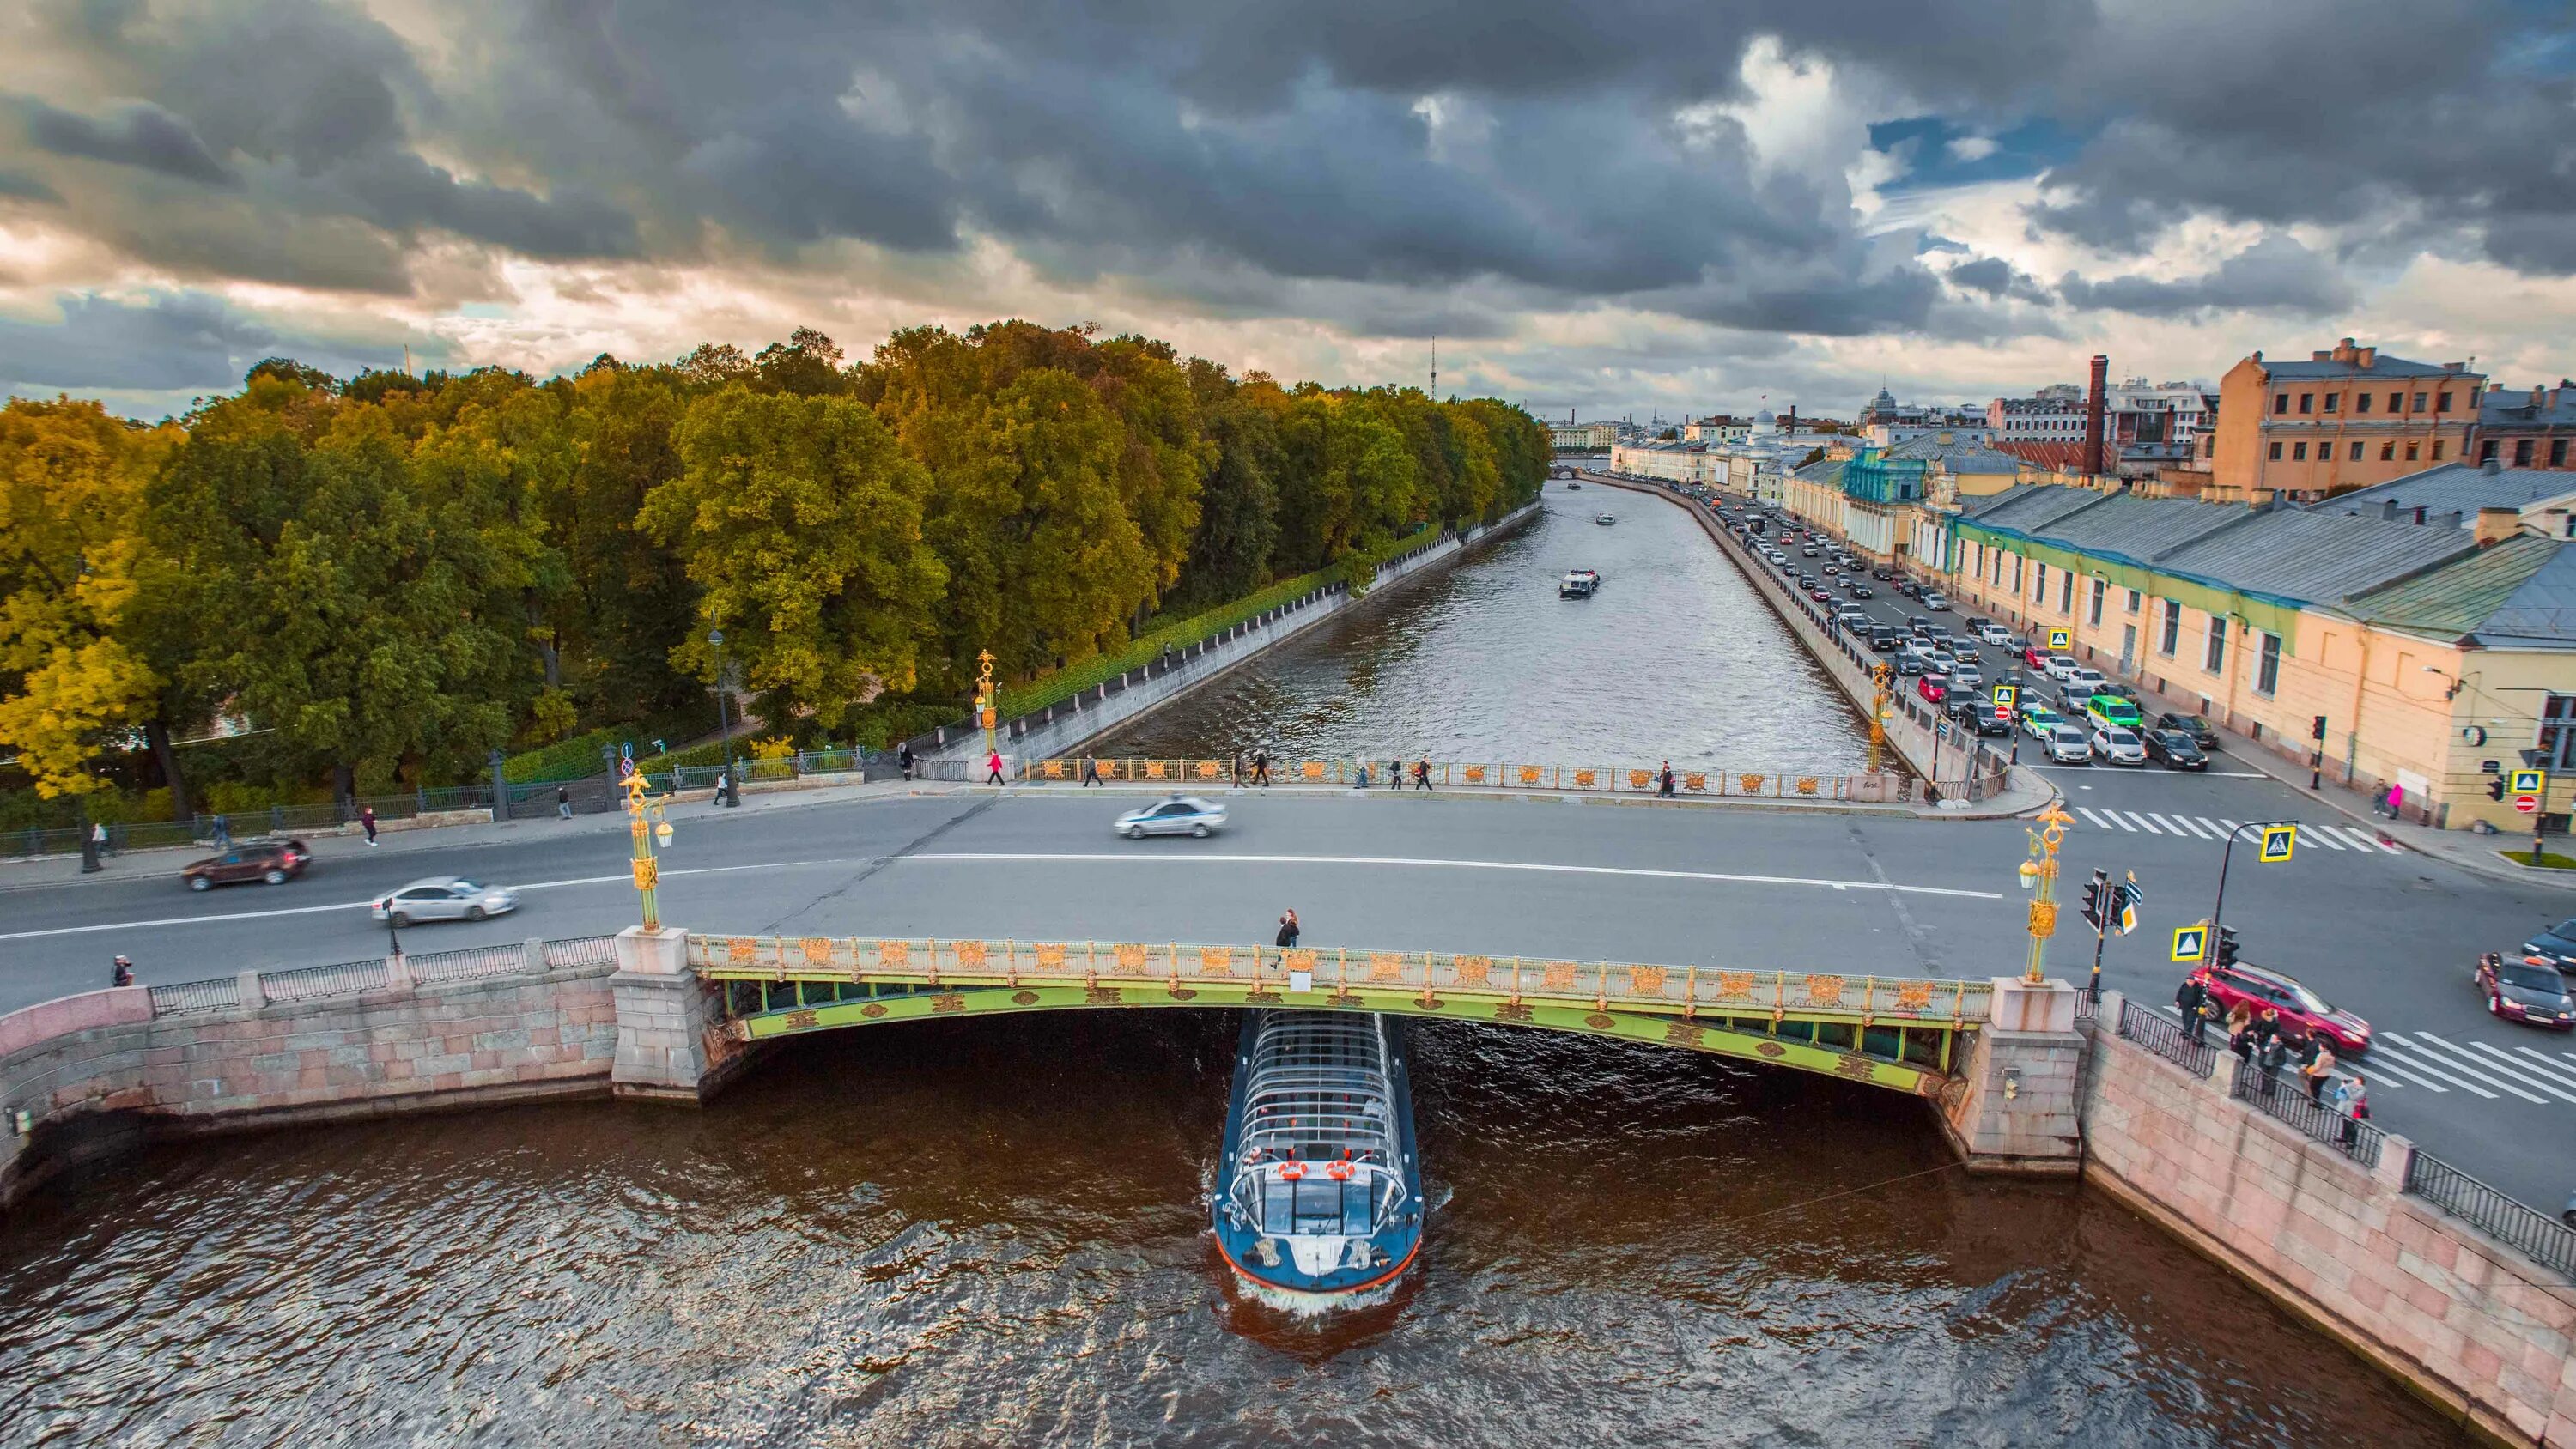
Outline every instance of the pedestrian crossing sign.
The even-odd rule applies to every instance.
[[[2207,928],[2204,923],[2176,928],[2174,935],[2172,959],[2177,962],[2193,962],[2201,960],[2206,955]]]
[[[2295,824],[2264,825],[2258,858],[2261,863],[2282,863],[2292,859],[2297,829]]]
[[[2546,772],[2535,768],[2512,771],[2509,793],[2538,795],[2542,793],[2546,782]]]
[[[2019,689],[2014,685],[1996,685],[1992,693],[1994,706],[1999,711],[2010,711],[2017,703]]]
[[[2072,647],[2072,629],[2054,628],[2047,631],[2047,641],[2049,652],[2065,653]]]

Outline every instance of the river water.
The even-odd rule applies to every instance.
[[[1453,567],[1406,581],[1099,742],[1104,756],[1218,756],[1264,744],[1283,757],[1441,760],[1652,767],[1662,760],[1729,771],[1839,773],[1861,768],[1867,728],[1745,579],[1678,505],[1627,490],[1549,483],[1542,517]],[[1559,600],[1556,580],[1573,568],[1597,568],[1604,585],[1589,601]],[[1618,520],[1607,528],[1592,521],[1606,511]]]
[[[57,1181],[0,1226],[0,1445],[1444,1445],[2451,1445],[2467,1442],[2433,1413],[2206,1262],[2095,1194],[1962,1175],[1918,1102],[1860,1086],[1665,1050],[1444,1022],[1415,1029],[1414,1076],[1430,1215],[1425,1255],[1388,1305],[1315,1323],[1239,1302],[1203,1226],[1235,1034],[1226,1013],[1155,1010],[868,1028],[797,1044],[705,1109],[601,1103],[516,1108],[165,1146]]]

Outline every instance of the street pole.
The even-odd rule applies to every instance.
[[[2310,790],[2314,792],[2320,790],[2321,778],[2322,745],[2325,739],[2327,720],[2325,715],[2314,716],[2312,728],[2311,774]]]
[[[662,929],[658,912],[658,862],[655,843],[668,844],[673,829],[663,818],[664,806],[647,794],[648,782],[640,769],[626,775],[624,782],[630,819],[632,881],[640,897],[641,927],[650,934]]]
[[[2232,846],[2241,833],[2248,829],[2260,830],[2271,826],[2295,824],[2294,820],[2276,820],[2263,822],[2247,822],[2239,825],[2228,833],[2222,852],[2222,865],[2212,912],[2209,923],[2213,943],[2223,919],[2223,904],[2229,863],[2232,857]]]
[[[979,672],[977,682],[977,716],[982,729],[988,759],[996,752],[996,732],[998,709],[993,677],[994,656],[987,650],[978,653]]]
[[[2098,1004],[2100,997],[2100,982],[2111,902],[2109,891],[2109,876],[2106,870],[2098,868],[2094,871],[2095,898],[2097,903],[2095,920],[2096,938],[2088,990],[2090,999]]]
[[[724,633],[720,629],[710,631],[708,641],[716,653],[717,675],[715,684],[719,707],[723,760],[723,774],[721,782],[721,796],[724,804],[730,807],[738,804],[738,787],[734,780],[733,759],[731,751],[727,680],[727,664]]]
[[[2030,857],[2019,870],[2025,888],[2035,892],[2028,909],[2029,950],[2023,982],[2032,986],[2044,983],[2044,946],[2055,927],[2058,909],[2054,888],[2059,869],[2057,854],[2066,827],[2073,820],[2054,802],[2038,819],[2047,827],[2041,832],[2028,832]]]
[[[1881,770],[1885,738],[1885,722],[1889,700],[1888,686],[1892,668],[1883,661],[1872,665],[1874,689],[1868,746],[1868,772],[1874,776]]]

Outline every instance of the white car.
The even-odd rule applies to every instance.
[[[1924,653],[1929,667],[1934,671],[1947,675],[1954,674],[1959,666],[1956,657],[1947,650],[1939,647],[1932,647]]]
[[[1140,839],[1153,834],[1185,834],[1203,838],[1224,827],[1228,815],[1224,805],[1196,796],[1172,795],[1152,805],[1127,812],[1113,822],[1113,832],[1129,839]]]
[[[2072,656],[2061,654],[2049,654],[2041,670],[2048,678],[2062,682],[2068,678],[2071,671],[2081,667]]]
[[[2103,759],[2115,764],[2143,766],[2147,761],[2143,744],[2134,732],[2118,726],[2101,725],[2094,728],[2088,747]]]
[[[2092,756],[2091,746],[2084,732],[2073,725],[2059,724],[2051,727],[2046,742],[2052,761],[2062,764],[2090,764]]]
[[[2005,646],[2012,636],[2009,630],[1998,624],[1989,623],[1976,630],[1979,639],[1991,646],[2000,647]]]
[[[400,928],[430,920],[464,920],[477,922],[514,911],[519,903],[513,890],[486,886],[461,877],[445,876],[417,880],[369,903],[371,919]]]
[[[2076,666],[2066,671],[2061,675],[2069,695],[2087,698],[2098,691],[2107,680],[2098,670],[2085,666]]]
[[[1961,660],[1949,672],[1952,684],[1955,689],[1974,691],[1981,688],[1984,682],[1981,669],[1973,662]]]
[[[1934,612],[1944,612],[1950,610],[1951,605],[1946,596],[1938,591],[1927,591],[1920,596],[1926,608]]]

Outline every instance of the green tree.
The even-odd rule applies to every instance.
[[[696,627],[670,651],[676,663],[712,683],[717,662],[704,634],[719,627],[774,731],[806,720],[829,730],[881,692],[913,686],[947,573],[922,538],[922,509],[931,481],[866,407],[849,399],[765,394],[730,385],[693,402],[673,437],[683,472],[647,495],[639,525],[679,554],[689,579],[701,589]]]

